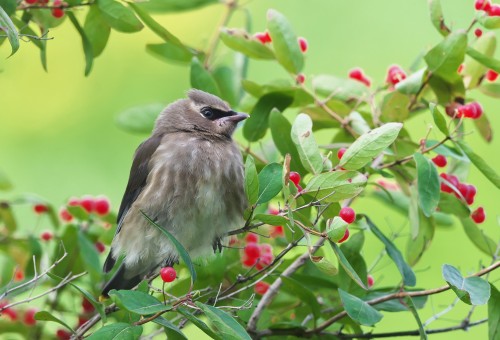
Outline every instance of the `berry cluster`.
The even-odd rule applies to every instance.
[[[488,16],[500,16],[500,5],[496,4],[490,4],[492,3],[488,0],[476,0],[475,3],[475,9],[479,11],[483,11],[487,13]]]
[[[351,70],[350,70],[348,74],[349,78],[360,82],[369,87],[371,86],[371,80],[366,76],[361,68],[355,68]]]
[[[482,106],[477,102],[473,102],[463,105],[457,103],[453,103],[447,106],[446,107],[446,114],[453,118],[467,118],[476,119],[480,118],[483,113]]]
[[[442,178],[441,187],[441,191],[448,193],[452,193],[459,199],[465,201],[468,205],[472,205],[474,201],[477,191],[476,187],[473,185],[465,183],[461,183],[457,177],[451,174],[441,173],[440,176]],[[483,208],[480,207],[471,213],[471,217],[474,222],[478,224],[484,222],[486,216]]]
[[[63,8],[67,5],[61,1],[63,0],[54,0],[52,6],[51,13],[54,18],[62,18],[64,15],[64,10]],[[44,5],[48,4],[49,0],[25,0],[26,3],[32,5],[37,4]]]
[[[86,195],[80,199],[74,197],[69,199],[67,205],[70,206],[79,206],[84,209],[88,213],[94,213],[100,216],[106,216],[110,211],[110,203],[108,199],[104,196],[93,197]],[[69,212],[65,206],[62,206],[59,211],[60,218],[65,222],[70,222],[73,220],[73,216]]]
[[[274,259],[274,256],[272,252],[272,246],[269,244],[259,244],[258,242],[259,240],[256,234],[249,233],[245,237],[246,246],[243,249],[241,260],[242,264],[246,267],[251,267],[255,266],[256,270],[260,270],[267,266],[271,264]]]

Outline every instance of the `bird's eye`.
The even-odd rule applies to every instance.
[[[213,117],[214,116],[214,112],[213,112],[212,108],[208,107],[203,107],[201,110],[202,115],[206,118],[209,119]]]

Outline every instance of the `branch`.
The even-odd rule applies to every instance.
[[[90,6],[94,4],[93,0],[88,2],[77,4],[73,4],[63,3],[60,5],[56,6],[44,4],[34,4],[30,5],[23,3],[16,8],[16,10],[27,10],[48,9],[65,9],[77,7]]]

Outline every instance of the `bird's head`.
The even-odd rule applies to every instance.
[[[249,117],[247,114],[235,112],[230,108],[228,104],[216,96],[197,89],[191,89],[188,93],[188,98],[177,101],[171,104],[161,113],[156,122],[154,133],[164,133],[180,131],[198,133],[226,138],[230,138],[236,127],[239,122]]]

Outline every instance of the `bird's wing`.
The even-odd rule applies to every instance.
[[[118,225],[115,233],[115,237],[120,232],[123,221],[129,209],[145,187],[150,169],[149,168],[149,162],[153,154],[158,147],[162,139],[163,135],[154,135],[140,144],[140,146],[136,150],[130,172],[129,179],[120,207],[117,218]],[[115,264],[115,260],[110,252],[104,265],[104,271],[109,272]]]

